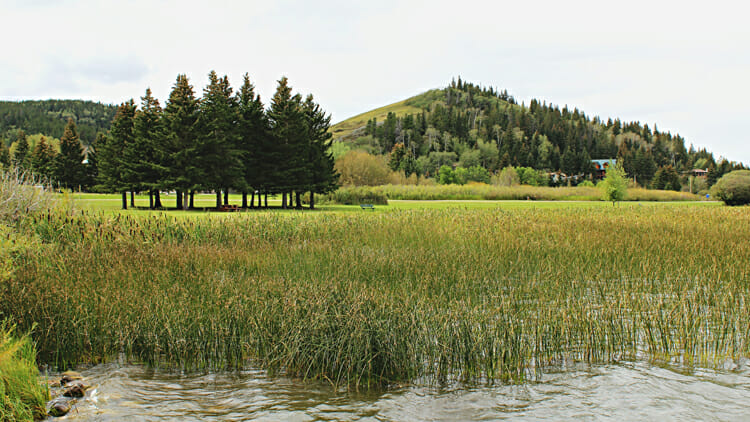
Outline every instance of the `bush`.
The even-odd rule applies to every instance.
[[[49,194],[51,187],[40,178],[27,171],[17,168],[12,167],[5,169],[0,169],[0,221],[8,223],[16,223],[25,216],[40,211],[51,208],[54,201],[53,195]]]
[[[750,204],[750,170],[736,170],[725,175],[719,179],[712,189],[716,197],[721,200],[727,205],[733,206]]]
[[[375,156],[362,151],[354,151],[348,152],[338,159],[335,164],[335,169],[340,175],[340,182],[342,186],[370,186],[386,184],[389,180],[390,169],[382,157]]]
[[[387,196],[383,192],[375,190],[371,188],[363,187],[343,187],[345,188],[340,188],[334,192],[324,195],[321,202],[324,203],[333,203],[347,205],[367,204],[384,205],[388,204]]]

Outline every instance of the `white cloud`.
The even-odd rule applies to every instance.
[[[745,27],[746,5],[732,1],[718,0],[707,6],[656,0],[637,0],[624,4],[585,0],[526,2],[444,1],[404,1],[386,0],[365,5],[349,1],[218,1],[136,0],[125,2],[68,0],[63,2],[41,1],[5,1],[0,32],[4,50],[0,60],[0,98],[84,98],[116,103],[141,96],[148,85],[164,101],[178,73],[188,73],[199,95],[210,70],[229,75],[236,87],[244,72],[249,72],[265,102],[272,96],[279,76],[288,76],[294,89],[313,94],[337,120],[446,84],[454,76],[507,90],[525,102],[534,97],[583,109],[587,114],[643,121],[683,135],[690,142],[734,159],[750,163],[747,133],[742,121],[750,112],[746,99],[750,90],[745,75],[750,74],[750,33]]]

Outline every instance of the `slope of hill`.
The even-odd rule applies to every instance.
[[[392,167],[403,169],[406,173],[435,174],[441,164],[456,164],[466,167],[479,166],[495,171],[509,165],[574,174],[593,173],[591,159],[615,159],[621,161],[629,175],[642,184],[648,184],[659,169],[671,166],[678,172],[685,172],[694,168],[715,169],[723,165],[721,173],[740,166],[733,163],[717,163],[712,154],[704,149],[686,148],[684,139],[678,134],[663,132],[639,122],[624,122],[617,118],[604,121],[598,117],[590,117],[581,111],[533,100],[527,105],[520,105],[507,93],[465,82],[459,78],[446,88],[433,90],[399,102],[364,113],[336,124],[331,129],[335,141],[349,149],[362,149],[375,154],[390,154]]]
[[[16,139],[16,133],[20,128],[28,134],[42,134],[55,138],[61,137],[68,118],[74,118],[82,143],[89,144],[94,141],[97,132],[104,132],[108,130],[117,108],[116,106],[81,100],[43,100],[41,101],[22,101],[18,102],[0,101],[0,139],[4,139],[7,146]]]

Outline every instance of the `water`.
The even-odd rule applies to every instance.
[[[255,370],[229,373],[183,374],[156,371],[135,365],[101,365],[79,371],[92,386],[86,396],[63,421],[236,421],[246,420],[269,421],[399,421],[582,420],[747,420],[750,403],[750,368],[744,363],[738,367],[731,363],[723,371],[684,371],[638,362],[582,367],[544,374],[539,382],[513,385],[449,388],[405,387],[370,393],[343,393],[323,384],[269,377],[262,371]]]

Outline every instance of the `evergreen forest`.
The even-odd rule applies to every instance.
[[[98,131],[93,142],[85,146],[81,141],[80,127],[71,115],[68,119],[56,149],[44,136],[31,148],[25,131],[38,128],[28,126],[16,131],[12,152],[3,144],[0,153],[0,165],[13,164],[49,178],[57,186],[75,189],[122,193],[122,207],[127,208],[127,192],[131,192],[131,206],[134,192],[149,192],[151,208],[163,208],[160,192],[173,190],[177,192],[175,206],[186,209],[193,208],[193,194],[198,191],[216,191],[216,207],[228,205],[229,190],[242,193],[242,207],[268,206],[268,194],[282,194],[282,207],[302,207],[303,197],[314,208],[314,193],[326,193],[336,189],[338,179],[330,151],[330,117],[311,96],[293,93],[286,77],[279,79],[277,90],[267,110],[246,73],[242,85],[235,93],[226,76],[220,78],[213,70],[201,97],[197,97],[187,77],[179,74],[163,108],[148,88],[137,106],[132,99],[117,106],[107,129]]]
[[[627,175],[641,186],[679,190],[679,179],[693,169],[708,170],[709,187],[722,175],[744,165],[723,159],[717,160],[710,151],[686,146],[685,138],[639,122],[624,122],[617,118],[604,121],[598,117],[591,117],[576,108],[561,107],[532,99],[528,105],[520,104],[508,92],[476,85],[458,77],[447,88],[430,91],[396,104],[391,112],[387,106],[379,110],[384,118],[370,117],[359,127],[352,127],[352,122],[346,121],[333,126],[333,130],[338,150],[360,149],[376,155],[387,155],[391,169],[440,179],[440,173],[446,166],[487,171],[493,173],[510,166],[535,169],[544,174],[560,176],[548,179],[548,184],[554,184],[553,180],[576,183],[591,178],[596,169],[591,159],[616,160],[622,163]]]

